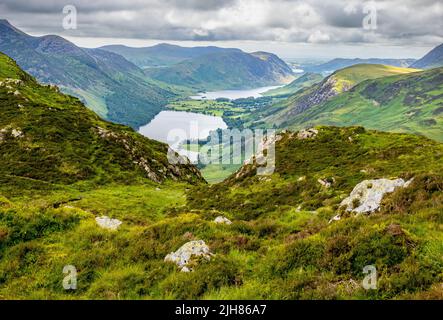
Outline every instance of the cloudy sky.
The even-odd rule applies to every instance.
[[[176,43],[187,46],[212,44],[222,46],[239,47],[247,51],[258,50],[272,51],[286,58],[375,57],[420,57],[431,48],[443,42],[443,0],[378,0],[374,1],[350,0],[126,0],[0,0],[0,18],[5,18],[24,31],[34,35],[58,34],[81,46],[96,47],[104,44],[119,43],[135,46],[144,46],[162,42]],[[77,13],[77,29],[67,30],[63,29],[63,7],[70,4],[75,6]]]

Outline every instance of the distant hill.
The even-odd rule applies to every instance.
[[[263,94],[265,96],[280,96],[291,95],[304,88],[309,87],[321,81],[324,77],[319,74],[311,73],[306,73],[301,76],[290,83],[282,87],[274,89],[268,91]]]
[[[93,110],[103,117],[112,121],[133,126],[134,128],[145,123],[155,116],[167,102],[168,99],[176,95],[167,87],[161,88],[155,83],[147,79],[142,70],[121,56],[104,50],[80,48],[61,37],[52,35],[40,37],[34,37],[26,34],[14,27],[5,20],[0,20],[0,51],[12,57],[25,70],[36,77],[39,81],[58,85],[64,92],[72,94],[80,98]]]
[[[321,105],[309,109],[288,119],[283,125],[284,127],[299,128],[309,127],[316,124],[345,126],[354,125],[361,125],[368,128],[386,131],[401,132],[409,132],[424,135],[439,141],[443,141],[443,68],[437,68],[425,71],[365,81],[356,86],[348,92],[339,95]]]
[[[280,102],[264,111],[265,122],[279,126],[289,122],[297,115],[307,110],[323,103],[339,94],[349,90],[359,83],[369,79],[373,79],[400,74],[405,74],[419,71],[415,69],[405,68],[381,65],[362,64],[345,68],[337,71],[332,74],[319,83],[298,92],[282,102]]]
[[[144,137],[128,127],[110,123],[100,119],[96,114],[89,110],[76,98],[59,93],[57,87],[41,85],[32,77],[20,69],[15,62],[4,54],[0,54],[0,178],[2,186],[13,184],[21,190],[25,186],[32,188],[47,187],[48,183],[71,184],[81,181],[92,181],[97,184],[115,182],[127,183],[144,177],[156,182],[162,182],[166,180],[177,180],[195,182],[202,180],[197,169],[191,165],[171,165],[167,158],[168,145]]]
[[[169,84],[186,86],[198,90],[244,89],[263,86],[283,84],[292,81],[294,78],[291,68],[283,61],[274,54],[264,52],[248,53],[237,50],[230,50],[203,55],[192,59],[183,61],[175,65],[167,67],[146,69],[146,74],[152,78]]]
[[[136,65],[142,68],[170,66],[186,60],[196,58],[208,54],[224,52],[239,52],[239,49],[229,49],[212,46],[204,47],[183,47],[164,43],[149,47],[135,48],[122,45],[112,45],[104,46],[99,48],[108,51],[113,52],[122,56]]]
[[[408,67],[415,62],[415,59],[377,59],[379,58],[363,59],[357,58],[353,59],[337,58],[328,62],[318,65],[311,66],[307,66],[303,68],[306,72],[323,73],[331,73],[337,70],[351,66],[359,64],[378,64],[395,66],[404,68]]]
[[[422,58],[415,62],[412,66],[412,67],[417,68],[426,69],[438,67],[442,67],[443,65],[443,43],[432,50]]]

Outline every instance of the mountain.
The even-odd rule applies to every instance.
[[[284,126],[289,122],[297,115],[315,106],[319,105],[336,96],[350,89],[359,83],[369,79],[373,79],[400,74],[405,74],[419,71],[415,69],[395,67],[382,65],[364,64],[360,65],[356,65],[339,70],[327,77],[319,83],[298,92],[281,102],[279,102],[263,111],[261,115],[265,122],[279,126]]]
[[[282,87],[274,89],[268,91],[263,94],[265,96],[286,96],[294,94],[300,90],[311,86],[321,81],[324,78],[320,74],[312,73],[305,73],[290,83]]]
[[[443,68],[436,68],[425,71],[365,81],[359,84],[347,92],[341,94],[322,104],[304,111],[291,117],[284,125],[293,128],[301,128],[317,124],[347,126],[352,125],[359,125],[378,130],[400,132],[409,132],[424,135],[439,141],[443,141]]]
[[[127,183],[145,178],[158,183],[168,180],[179,180],[192,182],[201,180],[198,170],[191,165],[170,165],[166,156],[168,149],[167,145],[143,137],[130,128],[101,120],[96,114],[89,110],[76,98],[59,93],[58,87],[41,85],[32,77],[20,69],[13,60],[0,53],[0,178],[3,185],[14,185],[20,189],[26,185],[32,188],[46,187],[52,184],[72,184],[81,181],[93,181],[100,184],[115,182]]]
[[[170,84],[186,86],[198,90],[244,89],[265,86],[275,85],[290,82],[294,78],[291,68],[283,61],[274,54],[263,52],[247,53],[237,50],[229,50],[220,52],[208,54],[184,61],[169,67],[146,69],[146,74],[153,79]]]
[[[141,68],[159,67],[170,66],[186,60],[196,58],[208,54],[224,52],[239,52],[239,49],[226,49],[213,46],[203,47],[183,47],[164,43],[149,47],[135,48],[122,45],[110,45],[101,47],[101,49],[115,53],[125,57],[125,58]]]
[[[331,73],[337,70],[359,64],[377,64],[388,65],[406,68],[412,65],[416,60],[414,59],[378,59],[380,58],[363,59],[357,58],[353,59],[337,58],[322,64],[310,66],[304,66],[303,68],[306,72],[323,73]]]
[[[15,59],[22,68],[37,78],[41,82],[58,85],[65,92],[76,96],[82,99],[88,107],[103,117],[112,121],[129,125],[135,128],[147,122],[157,114],[167,102],[168,98],[172,98],[176,95],[167,87],[162,88],[155,83],[147,79],[142,70],[119,55],[104,50],[80,48],[61,37],[52,35],[40,37],[34,37],[26,34],[15,28],[5,20],[0,20],[0,51]]]
[[[432,50],[422,58],[415,62],[412,66],[414,68],[427,69],[431,68],[442,67],[443,65],[443,43]]]

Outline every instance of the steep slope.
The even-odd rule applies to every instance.
[[[366,80],[379,78],[399,74],[405,74],[419,71],[415,69],[403,68],[381,65],[363,64],[353,66],[336,71],[319,83],[298,92],[284,101],[276,104],[265,110],[261,116],[265,118],[263,121],[279,126],[286,126],[287,122],[297,115],[307,110],[323,103],[339,94],[347,91],[359,83]]]
[[[57,87],[40,85],[29,75],[20,70],[13,60],[0,53],[0,177],[2,185],[27,185],[33,188],[45,186],[49,183],[70,184],[82,181],[93,181],[101,184],[114,181],[126,182],[135,181],[144,177],[156,182],[162,182],[168,179],[195,182],[201,180],[198,170],[191,165],[173,166],[169,164],[166,155],[168,149],[167,145],[142,137],[130,128],[109,123],[100,119],[96,114],[89,110],[76,98],[59,93]]]
[[[186,60],[195,58],[212,53],[227,52],[237,52],[241,50],[237,49],[228,49],[211,46],[205,47],[184,47],[163,43],[165,44],[159,44],[151,47],[135,48],[122,45],[110,45],[101,47],[101,49],[119,54],[136,65],[142,68],[159,67],[170,66]]]
[[[322,64],[311,66],[307,66],[303,69],[308,72],[321,73],[331,73],[337,70],[359,64],[377,64],[388,65],[405,68],[410,66],[417,60],[411,59],[378,59],[380,58],[365,59],[357,58],[353,59],[337,58]]]
[[[160,186],[107,185],[95,190],[54,190],[28,195],[18,188],[15,196],[3,193],[4,185],[0,183],[0,298],[5,299],[363,299],[442,299],[443,238],[442,224],[443,206],[442,145],[424,137],[366,131],[362,128],[318,128],[318,135],[309,139],[297,139],[298,134],[287,132],[278,138],[276,172],[269,176],[255,176],[253,167],[245,166],[228,181],[214,186],[198,186],[194,189],[174,188],[166,183]],[[371,178],[404,179],[410,182],[407,187],[400,187],[383,197],[380,210],[370,214],[343,213],[339,207],[341,201],[347,197],[356,184]],[[200,242],[212,254],[189,259],[191,272],[180,272],[180,268],[164,259],[177,249]],[[66,265],[75,266],[77,273],[77,290],[64,290],[61,284],[66,275],[61,272]],[[361,285],[368,265],[377,268],[377,289],[367,290]],[[103,214],[121,220],[120,228],[112,231],[101,228],[95,220]],[[219,216],[227,217],[232,223],[217,223]]]
[[[265,96],[288,96],[294,94],[300,90],[311,86],[321,81],[324,78],[320,74],[312,73],[306,73],[301,76],[290,83],[280,88],[273,89],[268,91],[263,94]]]
[[[348,92],[342,94],[320,105],[292,117],[285,125],[294,128],[308,127],[317,124],[348,126],[353,125],[360,125],[373,129],[398,132],[408,132],[425,135],[439,141],[443,141],[443,68],[437,68],[426,71],[366,81],[356,86]]]
[[[113,121],[135,127],[145,123],[155,116],[174,94],[165,86],[164,90],[156,84],[147,80],[141,69],[117,54],[97,49],[83,49],[60,37],[54,36],[32,37],[15,28],[5,20],[0,20],[0,51],[15,59],[22,68],[37,78],[41,82],[58,85],[63,91],[81,98],[90,108],[101,116]]]
[[[415,62],[411,67],[415,68],[426,69],[432,68],[441,67],[443,66],[443,43],[432,50],[422,58]]]
[[[355,299],[428,298],[441,298],[441,273],[443,248],[439,243],[443,238],[443,233],[440,227],[443,215],[443,145],[423,137],[406,134],[397,134],[368,131],[360,127],[342,128],[318,127],[318,134],[308,138],[303,134],[287,132],[277,137],[275,173],[267,176],[257,176],[255,165],[247,164],[225,182],[205,188],[196,188],[189,196],[190,206],[204,210],[218,210],[218,215],[226,214],[232,221],[239,221],[228,230],[240,230],[242,238],[233,241],[250,253],[240,254],[245,265],[250,265],[251,276],[246,276],[242,288],[222,288],[223,296],[236,297],[279,297],[285,299],[332,299],[350,297]],[[380,209],[370,214],[343,213],[340,205],[358,183],[380,178],[389,179],[401,178],[410,183],[382,196]],[[378,279],[377,290],[364,290],[361,284],[365,274],[362,268],[369,265],[376,266]]]
[[[154,79],[170,84],[187,86],[199,90],[238,89],[280,84],[290,82],[293,78],[292,70],[283,61],[273,54],[265,53],[255,53],[251,54],[240,51],[225,51],[223,52],[209,54],[179,63],[170,67],[146,69],[146,74]]]

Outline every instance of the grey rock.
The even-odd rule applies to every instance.
[[[164,258],[164,262],[171,262],[176,264],[183,272],[188,272],[193,270],[190,266],[193,258],[200,257],[210,260],[213,255],[210,251],[209,247],[205,243],[203,240],[199,240],[195,241],[190,241],[186,243],[176,251],[169,254]]]
[[[375,180],[366,180],[361,182],[355,186],[349,197],[345,198],[340,205],[342,207],[346,207],[347,212],[364,213],[368,214],[379,210],[383,198],[386,194],[394,192],[398,187],[408,187],[413,180],[406,181],[402,179],[388,180],[390,179],[377,179]]]

